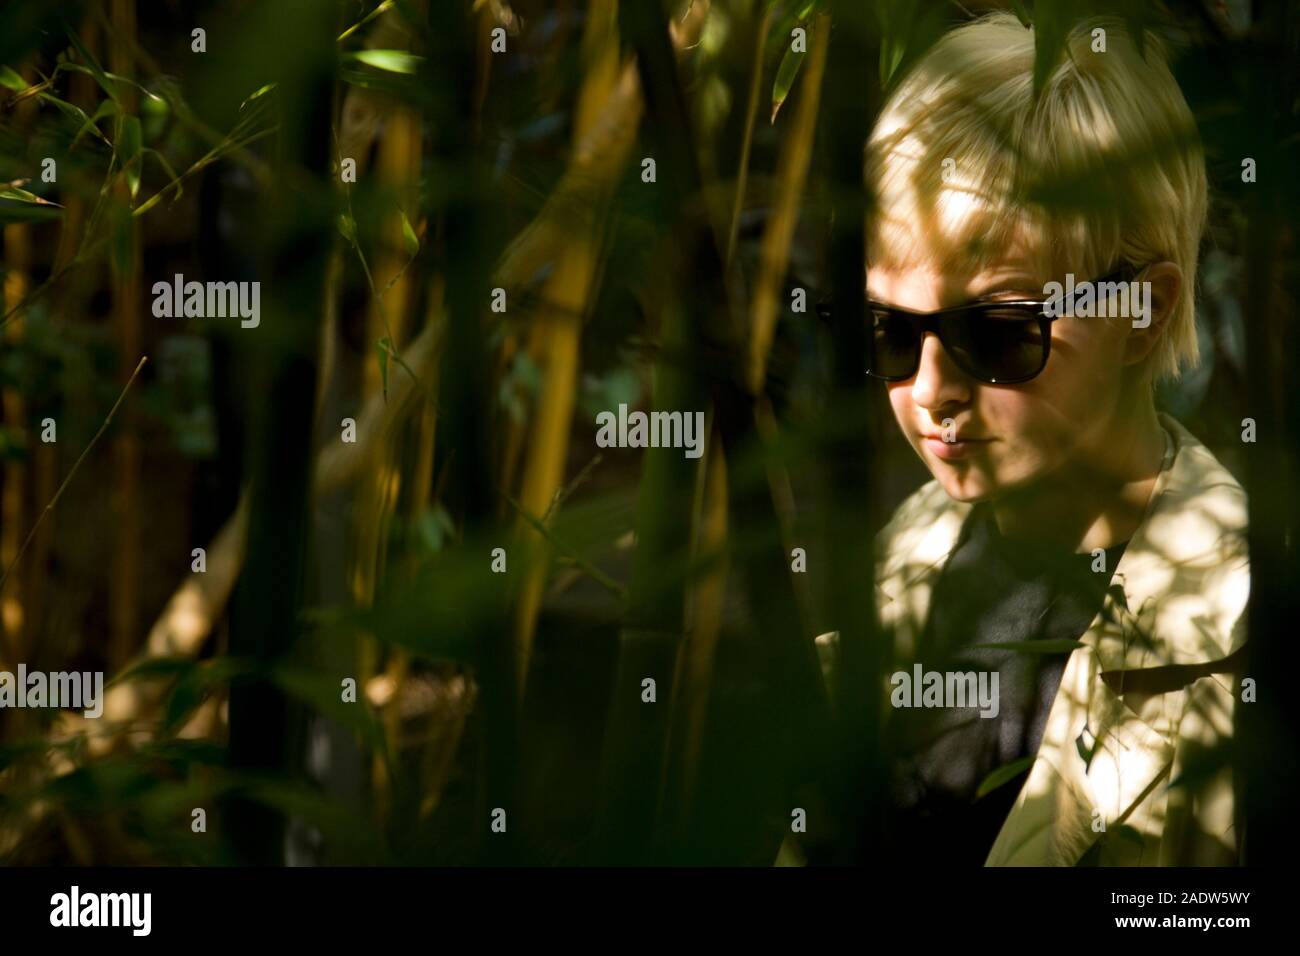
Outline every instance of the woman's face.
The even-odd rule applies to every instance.
[[[1065,317],[1053,322],[1050,355],[1045,369],[1031,381],[1010,385],[990,385],[972,379],[954,364],[935,335],[924,335],[919,369],[910,380],[888,383],[889,401],[903,434],[950,497],[960,501],[994,499],[1007,491],[1049,478],[1064,468],[1098,462],[1120,414],[1121,386],[1133,353],[1129,322],[1115,319]],[[898,270],[869,269],[868,292],[877,301],[916,311],[932,311],[979,298],[1043,298],[1043,283],[1020,258],[1013,257],[978,274],[941,273],[918,267]],[[1076,275],[1076,281],[1094,278]]]

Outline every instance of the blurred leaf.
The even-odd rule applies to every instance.
[[[90,117],[88,122],[81,127],[71,142],[74,147],[88,131],[100,132],[97,125],[99,121],[107,117],[116,118],[119,112],[118,104],[112,100],[103,100],[99,105],[94,114]]]
[[[144,741],[138,747],[137,752],[143,760],[160,760],[181,765],[195,763],[218,766],[223,765],[228,761],[229,755],[227,748],[221,743],[204,739],[172,739],[159,741]]]
[[[1012,9],[1022,25],[1027,28],[1031,27],[1031,19],[1022,0],[1011,0]]]
[[[788,95],[802,63],[806,53],[787,49],[780,63],[774,83],[772,93],[771,121],[774,122],[781,106]]]
[[[127,178],[130,195],[133,201],[138,195],[141,178],[141,129],[138,117],[128,116],[123,119],[119,159],[124,169]]]
[[[417,522],[417,528],[421,539],[431,552],[436,553],[442,551],[445,543],[454,539],[455,528],[450,516],[442,505],[435,503],[421,513]]]
[[[85,66],[110,99],[117,100],[116,90],[100,65],[81,41],[75,30],[69,28],[66,32],[71,43],[78,53],[86,62]]]
[[[418,253],[420,246],[419,240],[404,211],[399,210],[402,225],[403,235],[408,255],[413,258]]]
[[[62,207],[12,184],[0,184],[0,223],[33,222],[57,218]]]
[[[359,817],[351,807],[329,799],[317,790],[303,783],[272,778],[246,775],[225,775],[228,788],[242,792],[255,801],[279,810],[284,815],[302,820],[316,827],[332,850],[354,861],[374,864],[383,863],[391,856],[380,834],[365,817]]]
[[[41,738],[24,740],[0,746],[0,772],[12,765],[34,757],[43,759],[52,752],[71,751],[81,744],[76,739],[54,742]]]
[[[0,85],[17,92],[27,89],[28,85],[17,72],[8,66],[0,66]]]
[[[157,658],[147,658],[129,667],[121,673],[109,680],[108,687],[141,679],[145,680],[178,677],[200,666],[200,662],[188,657],[159,657]]]
[[[337,41],[342,41],[376,17],[387,11],[393,4],[396,0],[384,0],[371,11],[363,18],[346,29],[337,37]]]
[[[111,148],[112,145],[84,111],[75,105],[43,92],[38,95],[42,102],[50,103],[67,115],[78,121],[79,125],[78,137],[84,132],[93,132],[103,143]]]
[[[49,206],[59,206],[51,202],[41,197],[20,188],[12,184],[0,184],[0,199],[4,199]]]
[[[1147,20],[1144,14],[1146,4],[1133,4],[1131,8],[1125,12],[1125,24],[1140,56],[1145,62],[1146,56],[1146,32]]]
[[[356,61],[385,71],[403,74],[414,74],[423,58],[411,54],[403,51],[388,49],[363,50],[345,54],[342,59]]]
[[[359,694],[357,703],[349,703],[342,700],[341,687],[336,675],[290,667],[279,667],[270,675],[275,684],[292,696],[309,705],[314,711],[356,731],[371,749],[388,760],[386,740],[381,726],[365,701],[364,694]]]
[[[902,37],[894,35],[884,37],[881,44],[880,55],[880,80],[882,87],[887,87],[890,81],[903,59],[906,49],[906,42]]]
[[[999,788],[1017,777],[1030,767],[1035,759],[1032,755],[1012,762],[996,769],[992,772],[982,781],[977,789],[976,800]]]
[[[163,168],[170,178],[169,186],[174,184],[175,190],[172,200],[173,203],[183,195],[183,186],[181,178],[160,151],[146,147],[141,153],[153,156]]]
[[[355,222],[351,216],[346,214],[340,214],[337,221],[337,225],[340,233],[350,244],[355,244],[356,227]]]
[[[240,105],[239,110],[242,111],[244,107],[276,88],[276,83],[269,83],[262,86],[243,101]]]
[[[95,70],[75,63],[65,61],[59,65],[55,72],[72,71],[99,77],[100,76],[110,79],[115,83],[120,83],[128,85],[140,91],[145,97],[144,104],[152,104],[156,107],[161,106],[165,108],[166,102],[159,96],[143,85],[133,80],[108,71],[100,71],[97,75]]]
[[[168,699],[163,714],[163,728],[168,733],[176,731],[218,686],[225,684],[234,678],[256,672],[258,665],[238,659],[221,657],[202,662],[190,671],[183,673]]]
[[[1053,3],[1043,3],[1035,7],[1033,24],[1034,28],[1035,52],[1033,71],[1033,87],[1035,95],[1040,94],[1048,79],[1060,60],[1069,31],[1068,15]]]

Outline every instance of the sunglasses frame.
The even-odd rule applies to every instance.
[[[908,374],[888,376],[867,369],[866,374],[881,381],[894,382],[906,381],[914,377],[919,369],[925,333],[930,332],[936,336],[955,365],[970,378],[985,384],[1004,385],[1021,384],[1039,376],[1046,366],[1051,352],[1051,324],[1058,319],[1068,317],[1059,312],[1049,316],[1044,311],[1050,298],[1017,299],[973,302],[930,312],[919,312],[885,304],[867,297],[865,304],[868,314],[879,312],[908,319],[919,328],[918,344],[915,351],[915,360]],[[1037,320],[1042,341],[1042,357],[1036,369],[1027,375],[1016,377],[991,377],[973,370],[950,348],[943,331],[944,326],[955,317],[966,313],[1008,308],[1021,308],[1032,307],[1038,311],[1026,315],[1025,321]],[[1123,263],[1105,275],[1089,281],[1094,285],[1123,281],[1131,281],[1146,268]],[[830,315],[830,306],[818,305],[818,311],[824,316]]]
[[[918,328],[919,334],[914,360],[907,374],[888,376],[866,369],[868,376],[887,382],[907,381],[918,373],[923,350],[924,334],[931,331],[938,338],[946,353],[963,373],[984,384],[1019,384],[1030,380],[1039,375],[1046,366],[1051,350],[1051,324],[1063,315],[1048,316],[1043,311],[1045,304],[1042,300],[1019,299],[984,303],[970,303],[946,309],[923,313],[887,305],[869,299],[867,303],[868,312],[885,312],[891,316],[908,318]],[[957,351],[950,347],[944,328],[949,322],[967,313],[1009,308],[1035,307],[1036,313],[1026,315],[1024,321],[1037,321],[1042,344],[1040,362],[1032,372],[1020,377],[998,377],[986,375],[968,367]]]

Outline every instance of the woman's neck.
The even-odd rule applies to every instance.
[[[994,500],[991,505],[1000,532],[1007,537],[1047,538],[1080,553],[1109,548],[1129,540],[1143,519],[1166,451],[1166,437],[1147,392],[1146,401],[1132,404],[1117,402],[1114,426],[1106,430],[1100,439],[1079,450],[1072,459],[1050,476]]]

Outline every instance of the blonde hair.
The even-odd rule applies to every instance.
[[[1206,172],[1192,114],[1169,70],[1162,45],[1148,33],[1141,54],[1120,21],[1089,19],[1069,33],[1059,61],[1036,96],[1033,87],[1035,36],[1011,14],[990,15],[948,32],[918,63],[886,102],[867,148],[867,181],[875,202],[867,251],[873,265],[890,268],[912,265],[979,270],[1003,259],[1010,248],[1021,247],[1044,279],[1072,270],[1081,282],[1122,261],[1138,266],[1165,259],[1176,263],[1184,274],[1179,298],[1147,365],[1153,378],[1174,377],[1198,361],[1194,308],[1198,248],[1206,211]],[[1104,30],[1104,52],[1093,52],[1097,29]]]

